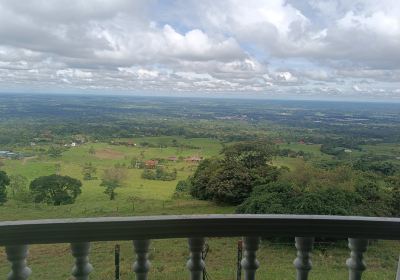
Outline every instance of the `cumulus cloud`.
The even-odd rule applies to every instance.
[[[28,90],[34,88],[82,90],[91,89],[113,91],[125,90],[129,91],[152,90],[179,91],[192,91],[255,92],[269,95],[278,94],[327,96],[364,95],[380,97],[400,98],[400,2],[393,0],[382,1],[374,0],[357,1],[335,0],[318,1],[312,0],[265,0],[177,1],[141,0],[137,1],[123,0],[108,1],[94,0],[21,1],[5,0],[0,2],[0,90],[5,91],[17,87]]]

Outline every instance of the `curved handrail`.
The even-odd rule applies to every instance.
[[[349,216],[286,215],[233,215],[190,215],[119,217],[84,218],[70,219],[56,219],[21,221],[10,221],[0,222],[0,245],[61,243],[95,241],[129,240],[175,238],[190,237],[254,236],[310,236],[321,237],[385,239],[400,240],[400,218],[361,217]]]

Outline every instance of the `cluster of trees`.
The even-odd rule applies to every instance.
[[[145,179],[152,180],[171,181],[176,179],[177,177],[177,170],[175,169],[172,171],[171,172],[160,166],[159,166],[154,169],[147,169],[145,168],[142,173],[141,177]]]
[[[28,189],[28,179],[20,175],[16,175],[8,176],[5,171],[0,171],[0,205],[7,201],[9,196],[16,200],[26,202],[45,203],[53,205],[57,205],[72,204],[81,193],[82,184],[79,180],[67,176],[63,176],[55,174],[47,176],[42,176],[31,181]],[[10,190],[8,194],[7,190],[7,186]]]
[[[63,148],[59,146],[51,145],[47,151],[48,156],[52,157],[53,158],[57,158],[61,157],[62,153],[63,151],[64,153],[64,149]]]
[[[176,193],[189,191],[191,195],[199,199],[210,200],[237,205],[237,213],[306,214],[338,215],[389,216],[400,216],[400,173],[394,172],[387,163],[382,163],[383,169],[363,171],[344,164],[335,165],[328,168],[319,168],[305,162],[301,162],[292,170],[272,166],[269,162],[272,157],[279,152],[273,145],[267,143],[253,142],[243,142],[225,148],[220,158],[207,159],[200,164],[192,177],[185,181],[179,182],[176,189]]]
[[[237,204],[241,203],[249,196],[252,191],[254,186],[265,184],[275,181],[280,171],[280,169],[270,164],[273,156],[277,154],[277,149],[273,144],[262,141],[257,142],[242,142],[226,147],[222,150],[221,157],[208,159],[201,162],[198,167],[193,176],[189,178],[190,190],[191,195],[199,199],[206,200],[213,200],[224,203]]]
[[[354,150],[361,150],[360,145],[359,147],[360,142],[353,138],[344,137],[346,138],[326,138],[322,140],[322,144],[320,150],[321,152],[329,155],[338,156],[342,156],[345,154],[345,150],[347,149]]]
[[[400,171],[400,168],[398,164],[397,165],[392,162],[387,160],[383,160],[379,157],[378,157],[366,154],[368,155],[364,155],[358,160],[353,164],[353,168],[363,171],[368,172],[372,172],[380,174],[386,176],[392,176],[396,174],[396,173]]]
[[[400,215],[399,209],[400,201],[398,194],[398,189],[393,186],[389,188],[381,188],[378,183],[371,180],[361,180],[353,184],[346,180],[345,184],[336,186],[332,185],[305,185],[299,186],[295,178],[281,178],[276,181],[269,184],[262,185],[255,187],[251,195],[240,205],[236,208],[238,213],[257,213],[280,214],[304,214],[337,215],[386,216],[396,216]]]
[[[289,157],[293,158],[300,157],[306,160],[309,160],[312,156],[312,154],[307,152],[301,151],[303,150],[297,151],[292,150],[290,149],[287,148],[283,149],[279,149],[278,154],[278,156],[285,157]]]

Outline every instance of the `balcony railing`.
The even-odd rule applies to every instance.
[[[187,266],[191,280],[201,280],[205,264],[202,258],[202,252],[205,242],[205,237],[222,237],[243,236],[244,257],[241,263],[244,271],[244,279],[249,280],[256,278],[256,273],[259,263],[256,256],[260,241],[260,237],[273,236],[296,236],[295,243],[297,250],[297,257],[294,261],[294,265],[297,271],[297,280],[303,280],[308,279],[308,275],[312,267],[311,254],[315,237],[325,237],[348,238],[350,254],[346,262],[349,272],[349,280],[361,279],[366,266],[363,260],[363,255],[366,251],[369,239],[400,240],[400,218],[385,218],[297,215],[186,215],[182,216],[155,216],[137,217],[61,219],[0,222],[0,245],[5,246],[7,257],[11,264],[11,271],[6,279],[13,280],[19,280],[28,279],[31,271],[27,264],[28,244],[71,243],[71,253],[75,259],[75,263],[72,274],[78,280],[88,279],[93,268],[89,260],[90,241],[133,240],[133,245],[136,255],[136,259],[133,269],[136,274],[136,279],[142,280],[146,278],[151,264],[148,258],[148,252],[151,239],[179,238],[188,238],[189,256]],[[400,280],[400,267],[396,279]]]

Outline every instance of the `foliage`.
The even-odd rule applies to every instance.
[[[363,171],[369,171],[373,172],[378,173],[385,176],[392,176],[399,170],[398,166],[397,166],[391,162],[387,161],[377,161],[372,159],[364,158],[366,157],[361,157],[360,159],[356,161],[353,167],[356,169]]]
[[[236,208],[238,213],[277,214],[307,214],[330,215],[353,215],[376,216],[391,216],[390,201],[389,197],[381,190],[375,186],[369,185],[365,185],[354,191],[335,188],[321,188],[314,190],[301,190],[288,181],[277,181],[269,184],[257,186],[249,198]]]
[[[90,162],[86,162],[82,168],[83,179],[86,180],[91,180],[95,179],[94,175],[95,175],[97,170],[95,166]]]
[[[264,165],[268,162],[272,160],[272,157],[276,155],[278,151],[277,146],[265,141],[249,141],[245,142],[240,142],[233,145],[227,146],[223,149],[221,153],[225,156],[225,161],[233,161],[237,162],[244,167],[249,169]]]
[[[224,148],[222,152],[225,158],[221,159],[215,158],[202,161],[193,176],[190,179],[191,187],[191,195],[197,198],[205,200],[214,200],[218,202],[233,204],[239,204],[250,195],[254,185],[263,184],[276,180],[280,170],[273,166],[266,163],[276,154],[277,150],[275,146],[266,142],[255,141],[257,142],[241,142]]]
[[[23,202],[31,202],[32,198],[28,188],[28,179],[24,176],[23,176],[19,174],[15,175],[11,175],[9,176],[10,180],[10,184],[9,186],[11,197],[15,200]]]
[[[57,158],[61,157],[63,150],[61,147],[52,145],[53,146],[50,146],[47,152],[48,155],[53,158]]]
[[[44,202],[48,204],[58,205],[73,204],[77,196],[81,194],[81,189],[82,183],[77,179],[67,176],[63,176],[54,174],[52,175],[39,177],[33,180],[30,184],[29,188],[32,194],[34,202]]]
[[[114,200],[117,194],[116,194],[115,190],[119,187],[121,187],[124,180],[126,179],[127,175],[126,169],[122,167],[111,167],[113,168],[108,168],[104,170],[101,183],[100,186],[104,187],[105,188],[104,193],[108,195],[110,200]]]
[[[141,176],[143,179],[154,180],[168,181],[172,181],[176,179],[177,175],[177,170],[175,169],[171,172],[168,171],[164,168],[159,166],[155,169],[144,169]]]
[[[95,155],[96,153],[96,151],[93,146],[91,146],[88,151],[89,154],[91,155]]]
[[[176,192],[189,192],[191,187],[190,182],[189,180],[181,180],[179,181],[178,182],[176,186],[175,191]]]
[[[10,180],[5,171],[1,171],[0,169],[0,205],[4,204],[7,200],[7,191],[6,187],[10,184]]]

